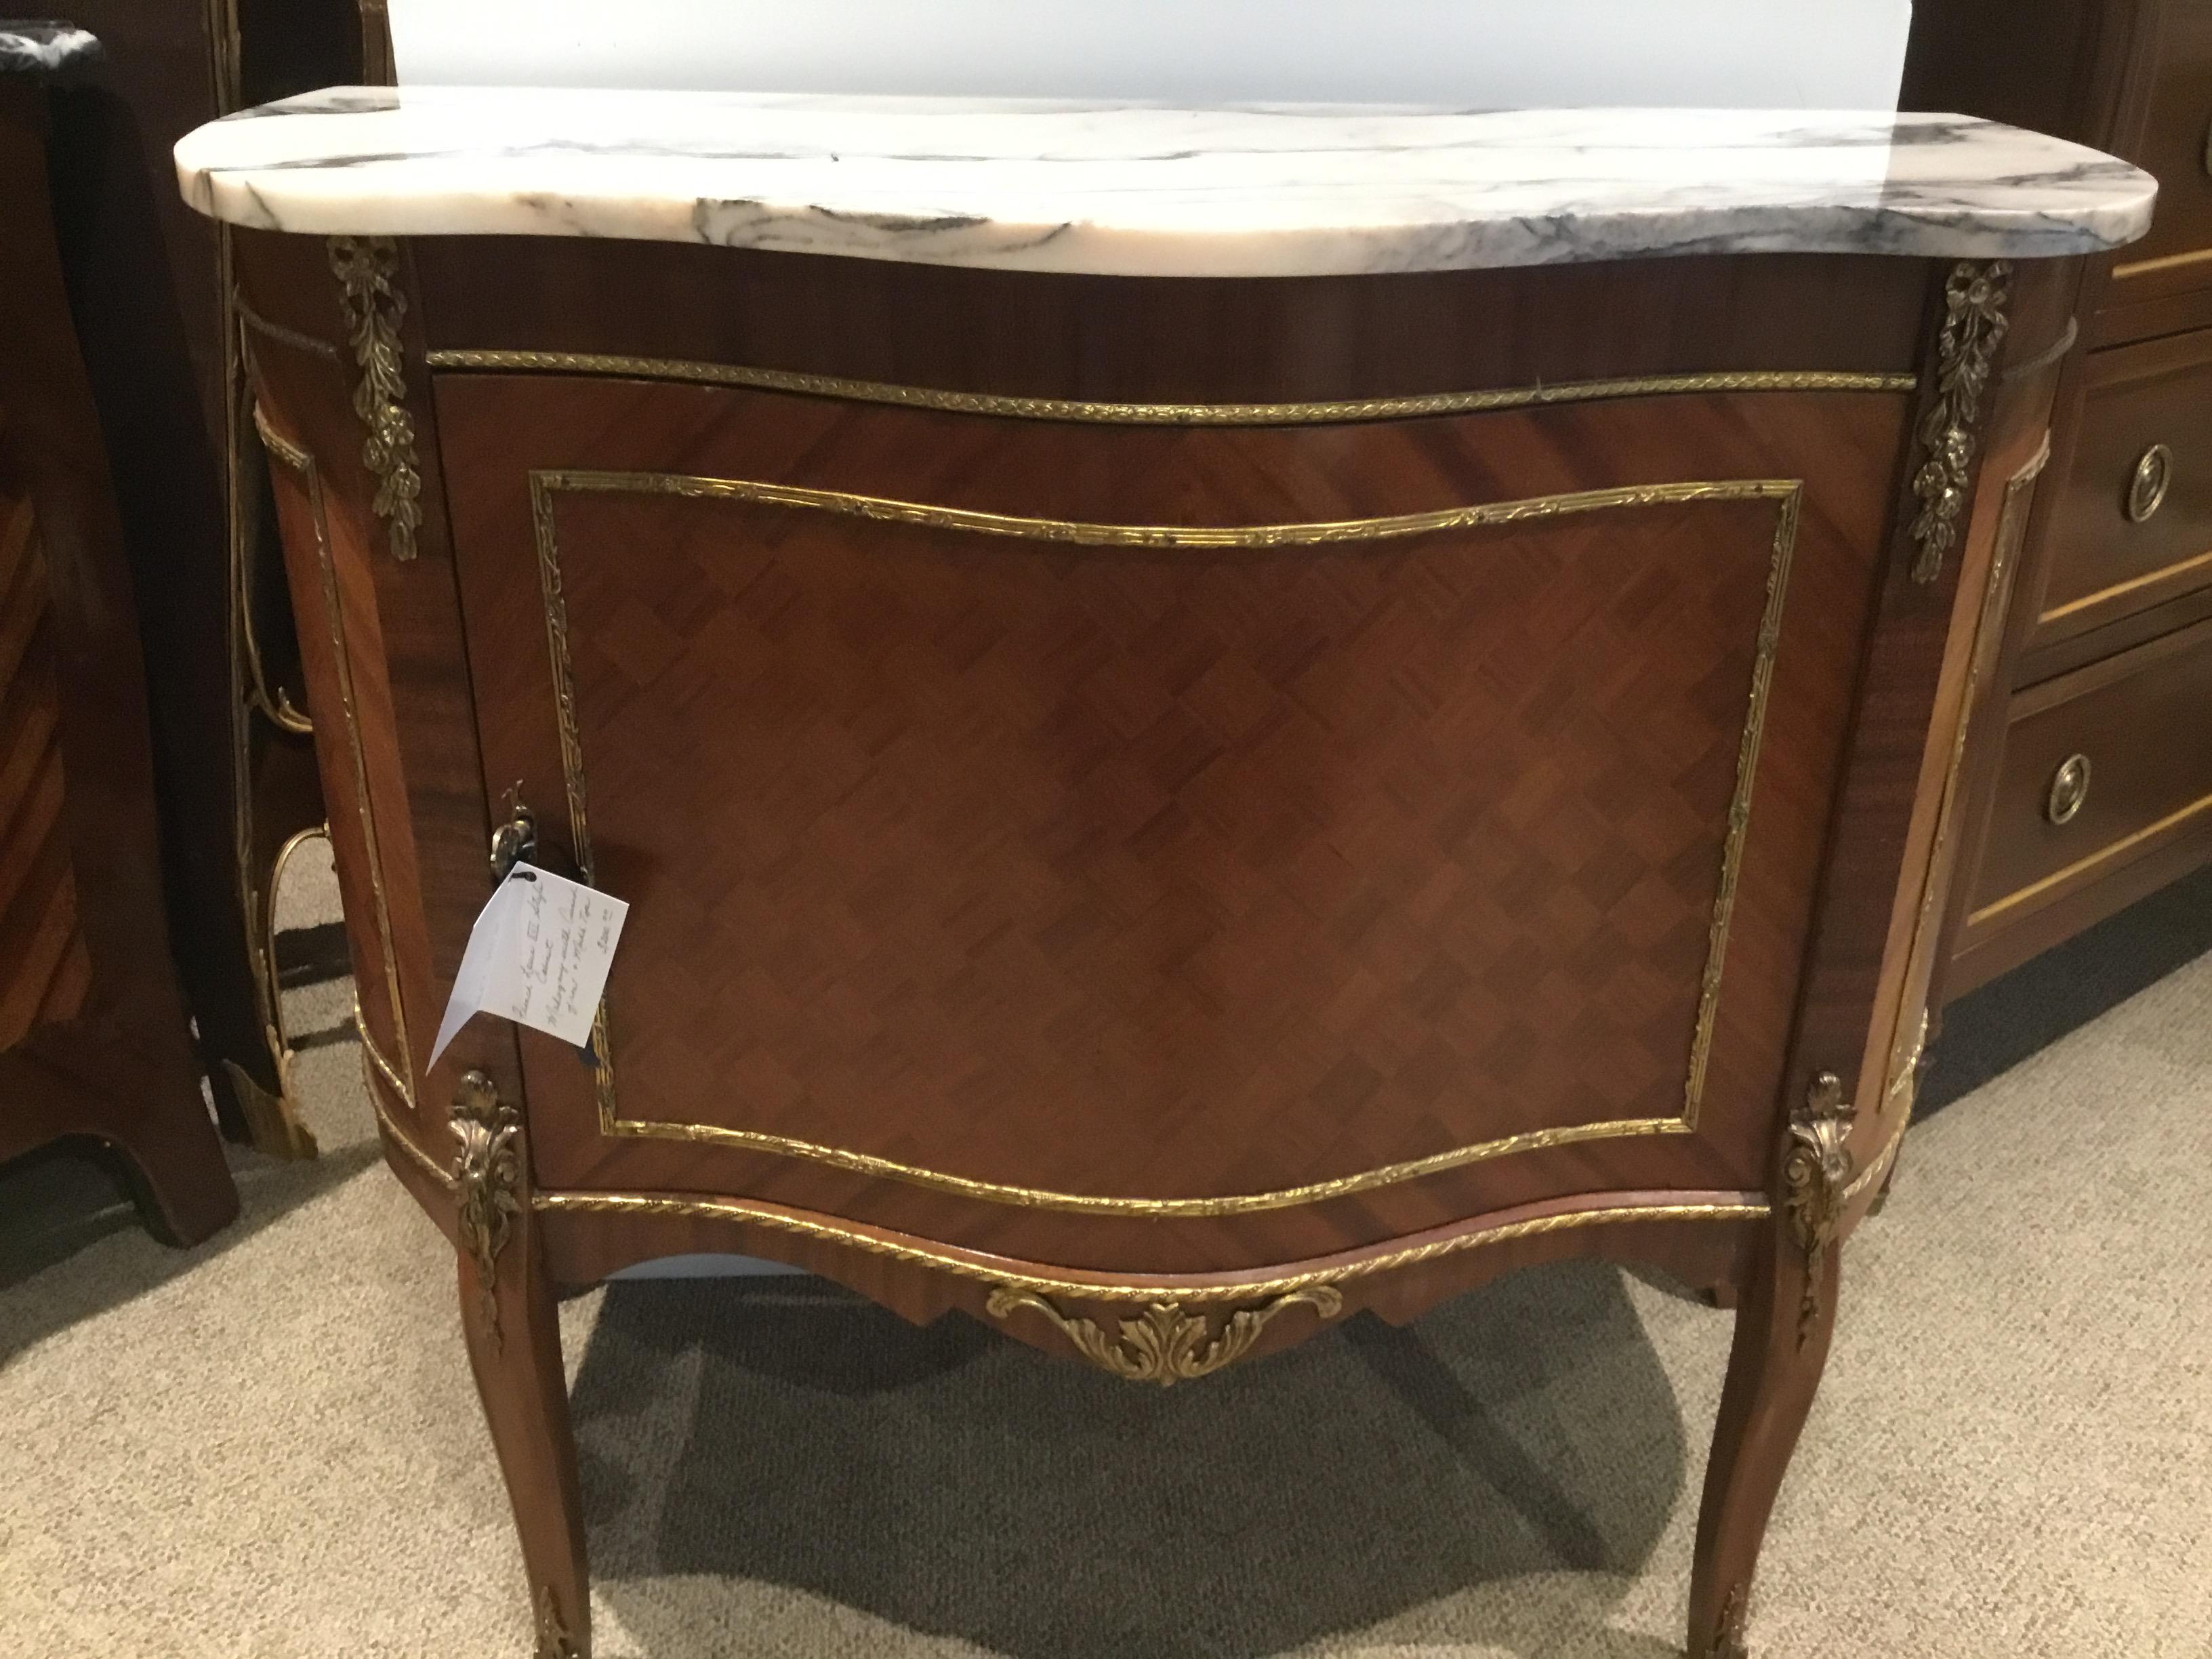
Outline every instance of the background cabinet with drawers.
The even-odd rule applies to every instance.
[[[2049,463],[2035,483],[1993,665],[1978,684],[1957,788],[1958,857],[1936,995],[1956,997],[2212,860],[2212,0],[2005,0],[2008,27],[1994,31],[1986,0],[1934,0],[1918,11],[1904,98],[1908,107],[1955,108],[2064,133],[2125,155],[2157,174],[2160,191],[2153,230],[2142,242],[2088,268],[2075,342],[2054,415]]]

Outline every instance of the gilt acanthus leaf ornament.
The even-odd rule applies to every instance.
[[[1216,1332],[1203,1312],[1192,1313],[1172,1303],[1151,1303],[1138,1317],[1118,1320],[1116,1334],[1110,1334],[1090,1320],[1066,1315],[1044,1297],[1006,1285],[994,1290],[985,1304],[992,1317],[1003,1321],[1020,1309],[1040,1312],[1056,1327],[1088,1363],[1126,1380],[1167,1386],[1218,1372],[1249,1352],[1273,1319],[1293,1306],[1310,1305],[1324,1322],[1342,1311],[1342,1296],[1334,1287],[1324,1285],[1292,1291],[1259,1307],[1232,1312]]]
[[[464,1076],[452,1109],[452,1126],[458,1147],[453,1170],[459,1233],[475,1268],[480,1320],[495,1349],[501,1340],[495,1290],[496,1263],[521,1212],[520,1119],[513,1108],[501,1101],[490,1079],[483,1072],[471,1071]]]
[[[2002,260],[1956,264],[1946,284],[1944,317],[1937,343],[1936,386],[1917,434],[1923,459],[1911,485],[1921,505],[1910,529],[1917,550],[1910,573],[1915,583],[1931,584],[1940,576],[1945,557],[1960,538],[1977,445],[1981,402],[1990,381],[1994,362],[2008,331],[2010,265]]]
[[[1804,1255],[1804,1279],[1799,1313],[1798,1345],[1805,1346],[1817,1321],[1826,1253],[1834,1243],[1856,1160],[1845,1143],[1857,1109],[1846,1097],[1838,1075],[1824,1071],[1814,1079],[1804,1103],[1794,1111],[1790,1127],[1790,1145],[1783,1166],[1784,1206],[1791,1231]]]
[[[371,507],[387,526],[391,556],[402,562],[416,557],[416,532],[422,521],[422,485],[413,420],[405,404],[406,389],[399,325],[406,303],[397,285],[398,264],[396,246],[389,238],[334,236],[327,243],[331,266],[338,281],[349,342],[361,373],[352,404],[366,431],[362,459],[377,482]]]

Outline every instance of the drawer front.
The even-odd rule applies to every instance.
[[[2187,629],[2014,697],[1986,847],[1966,927],[1967,940],[2012,924],[2175,839],[2203,832],[2212,821],[2212,623]]]
[[[1032,1259],[1118,1268],[1229,1268],[1401,1236],[1461,1215],[1627,1185],[1731,1191],[1762,1180],[1817,869],[1905,399],[1887,394],[1664,398],[1408,422],[1182,431],[1001,419],[677,385],[452,374],[437,386],[461,587],[489,793],[521,782],[546,859],[572,863],[631,906],[592,1067],[552,1040],[521,1034],[535,1159],[548,1186],[726,1193]]]
[[[2077,635],[2212,582],[2212,330],[2172,339],[2099,353],[2090,359],[2075,449],[2051,530],[2051,550],[2030,647]]]
[[[2127,250],[2114,269],[2110,303],[2124,303],[2212,286],[2212,173],[2207,167],[2208,137],[2212,137],[2212,6],[2188,3],[2169,6],[2161,22],[2155,76],[2144,138],[2133,159],[2157,177],[2160,189],[2153,228],[2144,239]]]

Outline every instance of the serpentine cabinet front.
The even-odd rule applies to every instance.
[[[542,1652],[585,1651],[581,1533],[547,1283],[586,1283],[646,1255],[738,1248],[830,1274],[918,1320],[958,1306],[1016,1337],[1141,1381],[1193,1378],[1368,1308],[1397,1320],[1507,1267],[1568,1254],[1655,1261],[1747,1296],[1711,1474],[1690,1622],[1700,1645],[1741,1630],[1750,1564],[1834,1318],[1837,1243],[1877,1193],[1908,1115],[1965,697],[2033,478],[2073,270],[1869,262],[1865,362],[1518,381],[1465,347],[1468,392],[1400,394],[1344,366],[1328,398],[1138,399],[938,387],[616,351],[538,350],[432,339],[403,244],[240,234],[251,339],[308,669],[344,892],[370,1080],[393,1165],[460,1245],[471,1349],[538,1587]],[[427,1049],[498,844],[627,899],[629,921],[588,1049],[479,1018],[426,1075]],[[1071,331],[1170,299],[1110,284],[1056,296]],[[1540,335],[1550,273],[1469,273],[1468,303],[1514,293]],[[527,291],[535,253],[486,243],[472,257]],[[1825,290],[1778,266],[1810,331]],[[2023,370],[1997,380],[2008,326]]]
[[[966,1265],[906,1310],[984,1300],[994,1257],[1100,1275],[1267,1275],[1288,1264],[1389,1254],[1483,1218],[1559,1228],[1763,1213],[1794,1021],[1871,615],[1882,588],[1918,409],[1907,376],[1711,390],[1685,376],[1601,394],[1239,408],[1225,414],[686,380],[663,374],[427,368],[394,249],[338,240],[322,287],[343,334],[269,326],[255,343],[301,607],[313,671],[349,717],[321,735],[368,1034],[392,1116],[437,1164],[453,1085],[418,1071],[468,922],[488,890],[487,827],[526,808],[539,861],[582,875],[633,906],[592,1052],[473,1028],[462,1053],[525,1107],[533,1181],[547,1193],[713,1196],[790,1246]],[[1891,1131],[1871,1109],[1853,1146],[1870,1166]]]

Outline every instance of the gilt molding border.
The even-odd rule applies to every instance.
[[[1771,1205],[1759,1194],[1573,1210],[1499,1224],[1354,1261],[1273,1274],[1173,1279],[1155,1276],[1127,1283],[1104,1283],[1025,1271],[1015,1261],[909,1242],[761,1202],[665,1193],[532,1189],[528,1199],[532,1211],[552,1214],[629,1214],[735,1223],[851,1249],[1003,1289],[1011,1296],[1025,1292],[1089,1302],[1164,1302],[1194,1305],[1286,1295],[1456,1255],[1468,1250],[1595,1225],[1642,1223],[1750,1224],[1767,1220]],[[380,1082],[389,1087],[388,1066],[364,1037],[363,1069],[374,1112],[388,1141],[442,1189],[455,1189],[454,1173],[422,1146],[386,1105]],[[1894,1136],[1859,1184],[1885,1168],[1897,1141]]]
[[[315,556],[349,759],[383,971],[383,982],[393,1023],[402,1097],[414,1106],[412,1051],[398,974],[398,959],[376,812],[370,790],[365,745],[360,720],[343,599],[337,575],[320,471],[312,454],[275,429],[257,401],[252,409],[253,423],[268,455],[297,475],[307,495],[316,539]],[[368,1027],[359,1020],[356,1003],[357,1027],[366,1034]]]
[[[1577,1209],[1499,1224],[1346,1262],[1340,1261],[1283,1273],[1238,1277],[1228,1274],[1106,1281],[1061,1278],[1004,1258],[964,1254],[898,1239],[754,1201],[665,1194],[533,1190],[532,1209],[550,1213],[623,1213],[733,1222],[853,1249],[1005,1289],[1092,1302],[1163,1302],[1197,1304],[1285,1295],[1440,1259],[1474,1249],[1585,1227],[1620,1223],[1749,1223],[1766,1220],[1772,1208],[1763,1197]]]
[[[1177,550],[1258,550],[1377,543],[1448,530],[1527,523],[1608,509],[1752,501],[1773,501],[1777,513],[1736,766],[1679,1115],[1560,1126],[1502,1137],[1314,1182],[1264,1191],[1183,1198],[1085,1194],[977,1179],[764,1131],[623,1116],[617,1103],[609,1006],[603,1000],[595,1019],[592,1048],[602,1133],[714,1143],[797,1158],[1008,1206],[1079,1213],[1181,1217],[1226,1215],[1309,1204],[1409,1182],[1492,1158],[1590,1140],[1695,1133],[1717,1020],[1718,999],[1803,498],[1802,479],[1700,481],[1594,489],[1354,520],[1215,526],[1103,524],[1012,515],[757,481],[665,473],[554,468],[529,473],[530,500],[574,860],[586,883],[595,878],[583,753],[574,692],[555,505],[562,492],[665,495],[766,505],[1059,545]]]
[[[337,349],[328,341],[284,325],[281,325],[261,317],[234,289],[230,299],[240,320],[250,330],[270,340],[337,362],[339,356]]]
[[[423,357],[431,369],[477,372],[550,373],[677,381],[994,417],[1093,424],[1182,427],[1273,426],[1365,422],[1658,395],[1792,392],[1911,392],[1919,383],[1914,374],[1822,370],[1717,371],[1566,381],[1515,387],[1352,399],[1240,403],[1125,402],[964,392],[692,360],[570,351],[466,348],[431,349]]]

